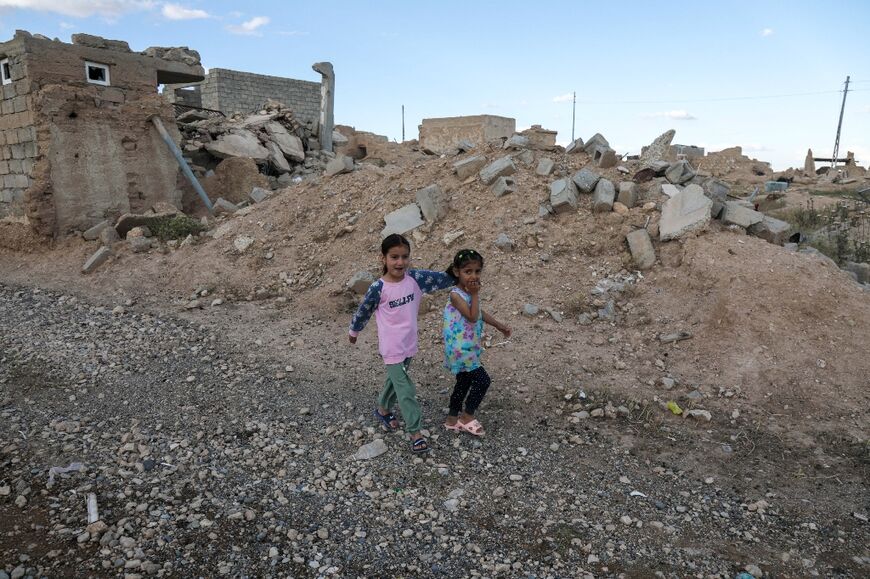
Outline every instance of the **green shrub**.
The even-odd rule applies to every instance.
[[[174,239],[183,239],[190,235],[196,235],[205,230],[206,228],[201,222],[186,215],[180,214],[174,216],[161,219],[154,222],[149,226],[153,235],[162,241]]]

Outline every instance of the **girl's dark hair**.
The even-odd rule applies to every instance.
[[[404,246],[410,251],[411,247],[410,242],[401,234],[394,233],[387,236],[381,243],[381,251],[383,256],[386,256],[390,249],[399,246]],[[385,263],[383,269],[383,273],[388,272]]]
[[[448,267],[446,271],[451,277],[455,278],[457,277],[454,272],[459,270],[468,263],[475,261],[480,263],[482,269],[484,265],[484,259],[480,253],[472,249],[463,249],[455,254],[452,264]]]

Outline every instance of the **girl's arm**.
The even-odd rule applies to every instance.
[[[428,270],[421,270],[409,269],[408,273],[417,283],[423,293],[431,293],[442,289],[446,289],[456,284],[456,279],[444,272],[440,272]]]
[[[450,292],[450,299],[451,305],[459,311],[467,321],[473,324],[476,323],[480,316],[479,297],[478,293],[470,293],[471,301],[470,306],[468,303],[458,292]]]
[[[349,341],[355,344],[357,335],[362,331],[380,302],[380,297],[383,284],[382,280],[378,280],[371,284],[358,308],[351,321],[349,332]]]
[[[506,338],[510,338],[512,331],[510,327],[505,325],[501,323],[493,317],[484,311],[483,314],[483,319],[485,323],[491,325],[504,334]]]

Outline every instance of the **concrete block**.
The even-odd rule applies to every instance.
[[[656,258],[655,252],[649,234],[646,229],[639,229],[629,233],[626,237],[633,262],[638,269],[643,270],[648,269],[654,265]]]
[[[765,192],[771,192],[786,191],[788,187],[789,183],[788,182],[772,181],[766,181],[764,187]]]
[[[509,138],[505,141],[503,148],[506,149],[527,149],[530,145],[530,141],[528,137],[523,135],[518,134],[514,134]]]
[[[578,190],[584,193],[592,193],[601,176],[588,169],[584,168],[575,174],[571,179],[576,186]]]
[[[461,160],[453,164],[453,170],[459,179],[463,180],[477,173],[485,166],[487,161],[485,156],[481,155],[476,155],[471,157]]]
[[[665,172],[665,176],[669,182],[676,184],[682,184],[687,182],[695,176],[695,171],[687,161],[684,160],[671,164]]]
[[[660,185],[661,193],[669,197],[673,197],[682,191],[681,188],[669,183],[665,183]]]
[[[141,253],[146,252],[151,249],[152,244],[150,239],[146,237],[134,237],[127,240],[133,253]]]
[[[599,168],[605,169],[615,167],[617,164],[619,159],[614,150],[609,148],[608,148],[601,151],[601,155],[597,159],[597,164]]]
[[[214,203],[215,211],[217,212],[222,211],[230,214],[234,213],[239,210],[238,206],[228,201],[221,197],[219,197]]]
[[[726,183],[720,180],[713,178],[705,180],[702,186],[707,196],[714,200],[718,200],[724,203],[730,191],[730,186]]]
[[[552,159],[548,158],[543,158],[539,160],[536,170],[536,174],[540,176],[549,176],[552,172],[556,163]]]
[[[110,226],[109,222],[105,220],[98,223],[92,227],[83,232],[82,236],[85,240],[92,241],[99,239],[101,234],[104,229]]]
[[[606,150],[610,148],[609,142],[599,133],[597,133],[588,140],[584,146],[584,151],[595,159],[594,155],[596,151]]]
[[[530,167],[534,162],[534,153],[530,150],[524,150],[520,153],[515,155],[514,159],[526,167]]]
[[[354,168],[354,160],[350,157],[342,154],[338,154],[326,164],[325,175],[330,176],[334,176],[340,174],[352,172]]]
[[[721,218],[723,223],[729,225],[737,225],[746,229],[762,221],[764,217],[762,213],[746,207],[737,202],[730,201],[725,204],[725,208]]]
[[[550,205],[554,213],[562,213],[571,211],[576,209],[578,204],[577,197],[577,190],[574,182],[570,179],[564,178],[553,182],[550,186]]]
[[[385,226],[381,233],[381,238],[384,238],[393,233],[403,234],[416,228],[424,224],[420,208],[416,203],[411,203],[400,208],[384,216]]]
[[[624,181],[619,183],[617,201],[629,208],[634,207],[637,201],[638,194],[637,193],[637,187],[635,183],[630,181]]]
[[[584,143],[582,138],[578,138],[568,145],[565,150],[566,154],[576,154],[584,151]]]
[[[682,191],[665,202],[662,211],[661,219],[659,225],[659,237],[661,241],[676,239],[691,232],[705,228],[710,223],[712,201],[704,195],[693,191]]]
[[[213,156],[222,159],[233,157],[247,157],[262,162],[266,161],[269,156],[269,151],[261,145],[259,140],[252,132],[245,130],[237,130],[234,133],[222,135],[216,140],[206,144],[205,147]]]
[[[99,238],[102,244],[107,247],[111,247],[115,243],[119,242],[121,239],[120,235],[114,227],[107,227],[102,229],[99,235]]]
[[[711,209],[711,219],[720,219],[725,207],[724,203],[718,200],[714,200]]]
[[[449,195],[442,191],[439,185],[433,184],[416,191],[416,201],[426,221],[434,222],[447,215],[449,208]]]
[[[108,259],[111,254],[110,248],[103,246],[98,249],[85,263],[82,267],[81,272],[84,274],[88,274],[92,272],[108,260]]]
[[[479,173],[480,179],[484,184],[489,185],[499,177],[512,175],[516,172],[516,168],[510,156],[506,156],[495,161],[482,169]]]
[[[771,243],[778,245],[784,245],[788,239],[791,229],[791,225],[787,222],[764,215],[762,221],[751,225],[748,229],[748,233],[766,240]]]
[[[491,188],[497,197],[500,197],[515,191],[515,182],[513,178],[501,176],[497,179]]]
[[[254,203],[259,203],[271,196],[271,191],[265,189],[260,187],[254,187],[249,194],[249,196]]]
[[[277,171],[279,173],[290,173],[291,168],[281,148],[275,142],[269,142],[265,145],[269,153],[269,161]]]
[[[615,198],[615,189],[613,183],[606,179],[600,179],[596,185],[592,199],[592,211],[597,213],[602,212],[607,212],[612,211]]]

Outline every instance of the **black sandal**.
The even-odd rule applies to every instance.
[[[393,432],[397,429],[391,425],[391,421],[392,422],[397,420],[395,416],[391,413],[385,415],[381,414],[378,408],[375,408],[373,412],[374,416],[378,418],[382,425],[385,430],[389,432]]]
[[[416,454],[423,454],[429,452],[430,448],[425,438],[420,438],[412,442],[412,452]]]

